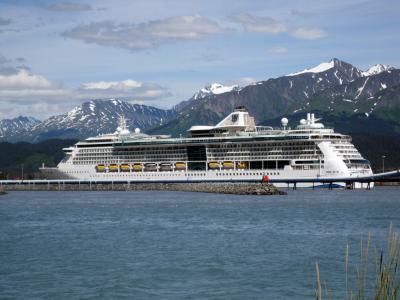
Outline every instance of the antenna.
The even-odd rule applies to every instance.
[[[122,115],[120,115],[119,120],[119,126],[121,129],[122,130],[126,129],[127,127],[126,120],[124,116]]]
[[[120,115],[119,118],[119,125],[117,131],[120,134],[126,135],[130,133],[128,128],[127,125],[127,119],[122,115]]]

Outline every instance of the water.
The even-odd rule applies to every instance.
[[[377,188],[372,190],[342,191],[307,191],[303,190],[289,191],[289,196],[240,196],[177,192],[12,192],[0,198],[0,299],[193,299],[312,299],[315,280],[315,262],[319,261],[323,280],[327,282],[333,299],[343,299],[344,285],[344,246],[349,242],[352,253],[357,252],[359,239],[371,231],[374,245],[382,246],[386,238],[388,226],[391,221],[395,228],[400,228],[400,188]]]

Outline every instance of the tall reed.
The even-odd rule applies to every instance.
[[[376,247],[373,251],[375,258],[375,265],[374,274],[369,274],[370,269],[368,269],[371,240],[370,232],[365,243],[361,238],[359,248],[359,256],[358,261],[355,266],[355,290],[349,288],[349,245],[346,245],[345,256],[345,278],[346,300],[364,300],[368,299],[379,300],[397,300],[400,294],[400,239],[398,234],[394,232],[392,224],[390,223],[387,240],[386,253],[383,249],[377,250]],[[315,291],[315,299],[320,300],[329,299],[328,289],[323,290],[321,284],[320,271],[318,263],[316,263],[316,271],[317,281]],[[373,284],[367,280],[369,276],[376,276]]]

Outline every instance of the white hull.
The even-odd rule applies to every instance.
[[[209,182],[261,182],[265,174],[273,182],[275,186],[282,188],[317,188],[321,187],[332,188],[345,188],[347,183],[338,181],[332,181],[332,177],[321,175],[318,170],[254,170],[219,170],[197,171],[184,171],[132,172],[108,172],[100,173],[95,171],[95,166],[78,166],[74,165],[73,167],[66,166],[61,169],[60,167],[54,168],[42,168],[41,172],[45,175],[46,179],[70,179],[86,181],[120,181],[118,180],[133,182]],[[292,183],[301,179],[323,179],[328,177],[330,182],[326,183],[298,182],[296,184]],[[372,175],[372,172],[358,172],[346,177],[352,177]],[[368,183],[355,182],[353,188],[367,188]],[[339,179],[345,176],[338,176]],[[369,187],[373,187],[373,182]]]

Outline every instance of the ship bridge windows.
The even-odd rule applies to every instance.
[[[319,163],[323,164],[324,162],[324,160],[304,160],[300,161],[299,160],[295,161],[295,164],[321,164]]]
[[[346,164],[348,168],[366,169],[370,169],[370,163],[368,160],[364,159],[347,159],[343,161],[346,163]]]

